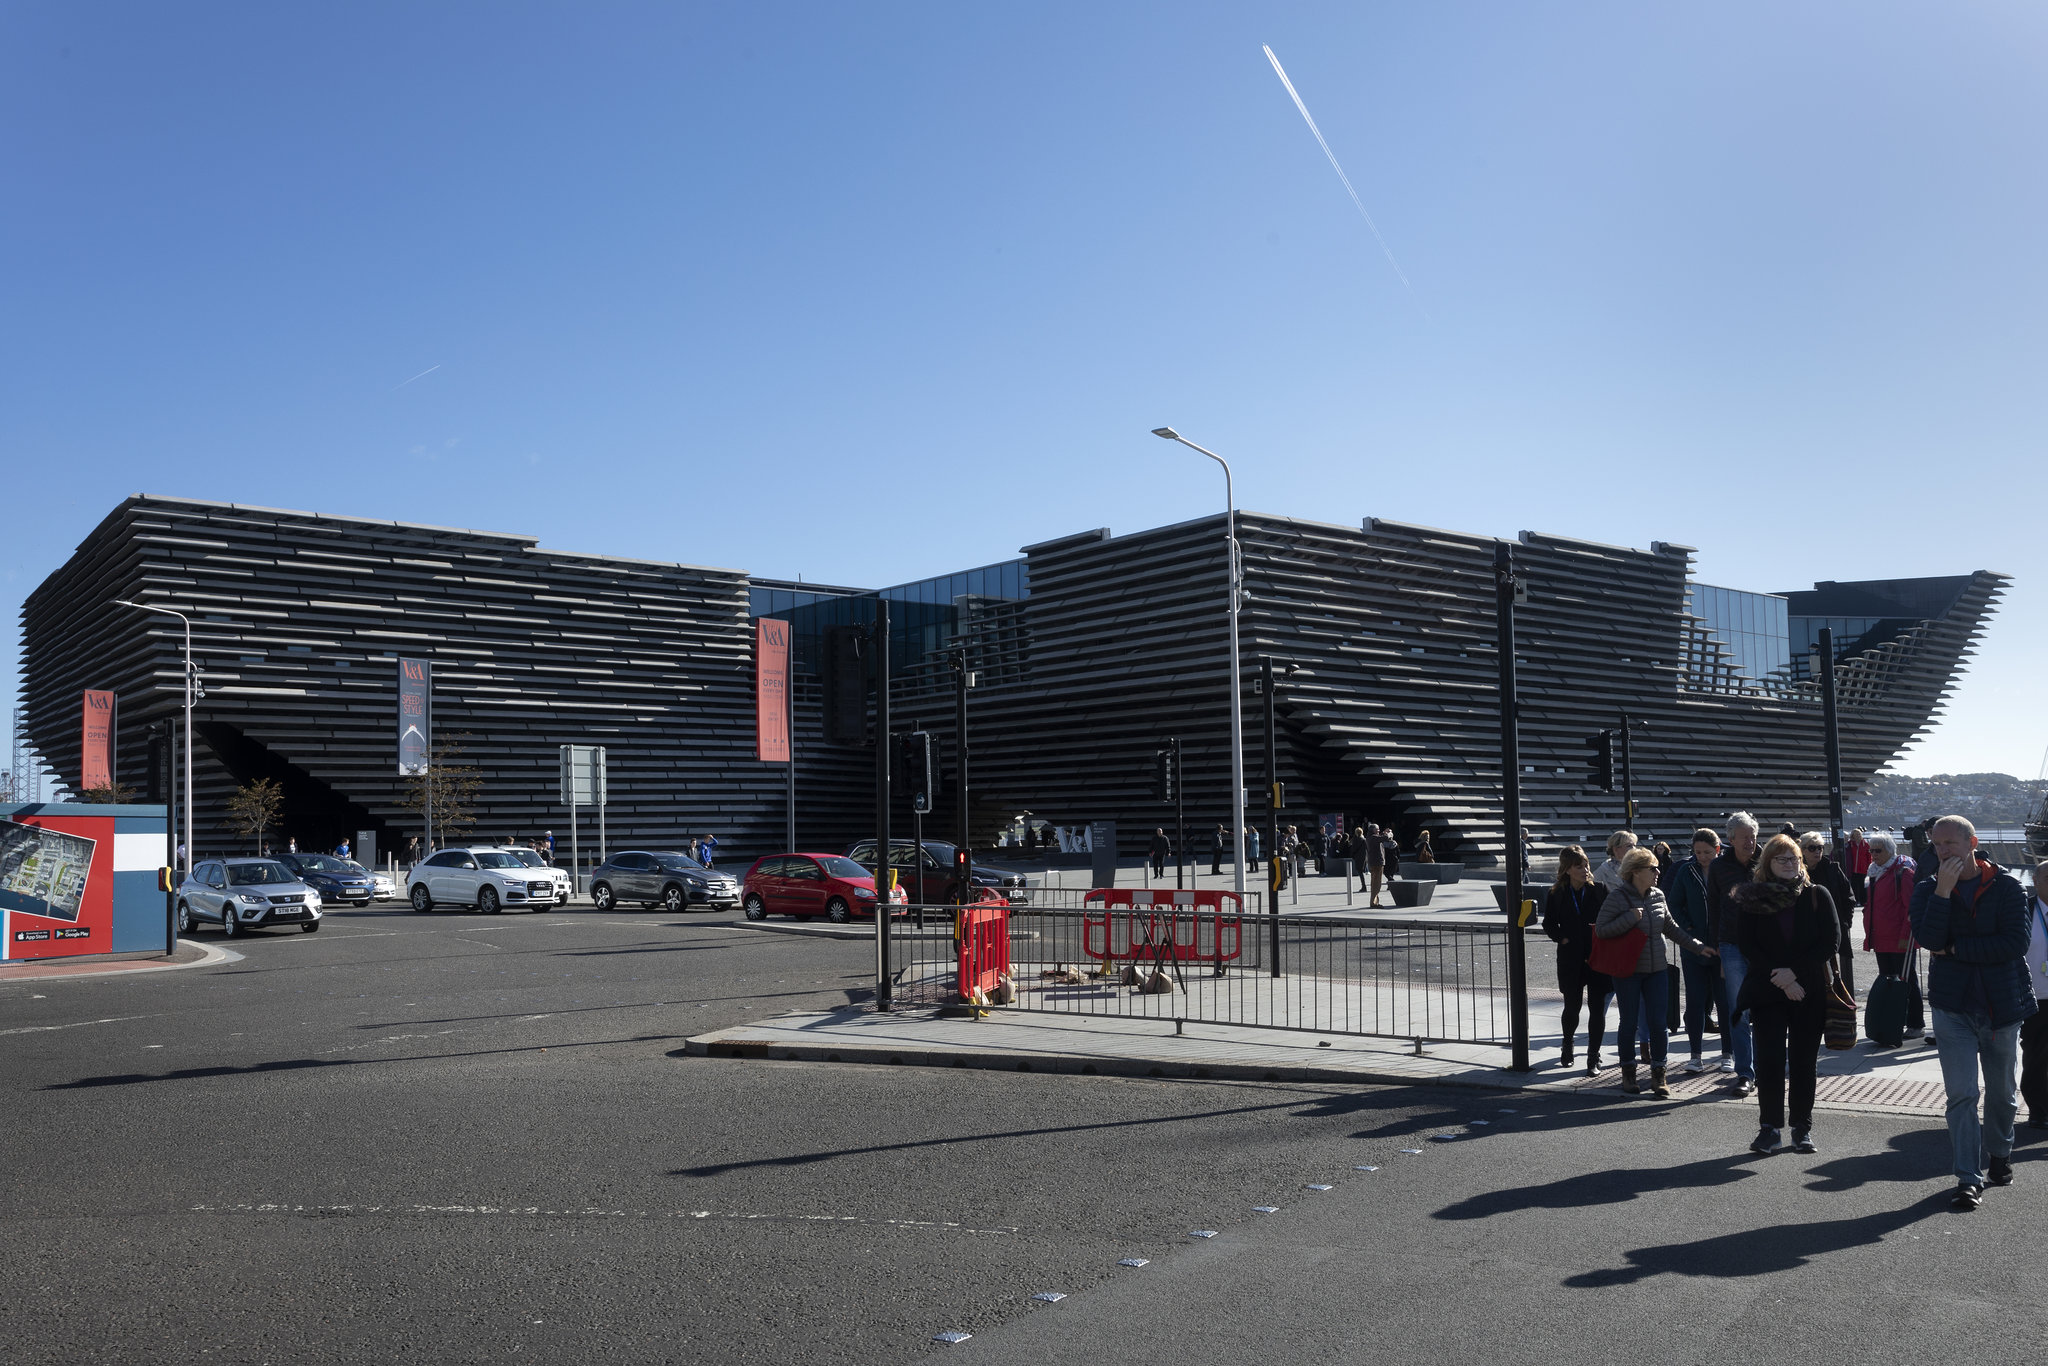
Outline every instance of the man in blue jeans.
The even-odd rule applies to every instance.
[[[2016,877],[1977,855],[1975,829],[1966,818],[1952,814],[1936,821],[1930,832],[1934,864],[1917,879],[1910,911],[1914,940],[1930,952],[1928,991],[1947,1098],[1947,1120],[1958,1187],[1951,1205],[1960,1211],[1977,1209],[1986,1184],[2004,1186],[2013,1182],[2011,1157],[2016,1110],[2018,1036],[2023,1022],[2038,1010],[2026,963],[2030,934],[2026,895]]]
[[[1668,906],[1674,919],[1688,934],[1708,944],[1716,943],[1715,921],[1709,910],[1707,896],[1708,873],[1720,849],[1719,834],[1705,827],[1694,831],[1691,856],[1675,865],[1667,876],[1665,889]],[[1698,1075],[1708,1069],[1702,1058],[1704,1029],[1709,995],[1718,999],[1719,972],[1717,959],[1686,953],[1681,956],[1684,993],[1683,1024],[1690,1047],[1690,1057],[1681,1070]],[[1729,1057],[1729,1037],[1724,1029],[1721,1036],[1721,1056]]]
[[[1718,1000],[1725,1044],[1719,1070],[1736,1073],[1735,1095],[1739,1098],[1753,1094],[1756,1084],[1752,1035],[1748,1012],[1737,1007],[1748,966],[1736,938],[1740,909],[1729,897],[1734,888],[1753,879],[1758,847],[1758,822],[1749,813],[1737,811],[1726,824],[1727,847],[1708,867],[1707,900],[1720,953],[1719,961],[1720,977]]]

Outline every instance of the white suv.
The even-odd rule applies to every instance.
[[[571,884],[568,872],[550,864],[542,854],[532,848],[521,846],[499,846],[500,850],[513,856],[530,870],[535,878],[543,876],[551,877],[555,884],[555,896],[558,903],[565,904],[571,899]]]
[[[509,905],[531,907],[555,904],[556,881],[541,870],[531,869],[511,853],[491,846],[441,850],[413,867],[407,875],[408,898],[415,911],[426,912],[438,904],[464,905],[484,913],[497,913]]]

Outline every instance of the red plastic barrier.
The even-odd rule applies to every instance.
[[[1242,950],[1242,898],[1228,891],[1178,891],[1167,889],[1098,889],[1088,892],[1083,903],[1103,906],[1102,915],[1083,915],[1083,952],[1092,959],[1223,963],[1238,959]]]
[[[961,999],[971,1001],[976,990],[986,993],[995,990],[1000,976],[1010,971],[1009,904],[1000,897],[960,908],[956,921],[956,940],[958,971],[958,989]]]

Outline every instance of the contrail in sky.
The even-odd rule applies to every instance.
[[[394,389],[399,388],[405,387],[418,379],[423,377],[428,374],[430,374],[439,369],[442,365],[438,364],[435,367],[431,367],[427,370],[422,372],[405,381],[398,386],[395,386]],[[1341,176],[1341,170],[1340,173]]]
[[[1398,277],[1412,294],[1412,284],[1404,273],[1305,105],[1270,46],[1262,45],[1262,49],[1325,154]]]

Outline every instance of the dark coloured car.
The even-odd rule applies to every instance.
[[[296,874],[300,880],[320,893],[323,903],[331,906],[337,903],[364,907],[376,898],[375,880],[358,865],[335,856],[323,854],[288,853],[275,856],[275,860]]]
[[[613,855],[592,872],[590,893],[594,907],[603,912],[622,904],[658,905],[672,914],[689,908],[730,909],[741,905],[741,881],[730,874],[715,871],[680,852],[624,851]]]
[[[929,905],[951,904],[956,876],[953,867],[958,851],[950,842],[924,840],[922,865],[917,870],[917,843],[913,840],[891,840],[892,862],[900,884],[914,903]],[[1015,905],[1029,903],[1029,887],[1023,875],[977,862],[972,866],[972,881],[976,896],[993,891]],[[856,843],[848,849],[847,856],[872,872],[874,865],[875,840],[871,839]]]
[[[823,916],[836,923],[845,923],[855,915],[874,915],[877,902],[875,882],[869,871],[849,858],[834,854],[797,853],[770,856],[757,860],[747,872],[744,884],[744,908],[747,919],[759,921],[774,913],[798,916]],[[908,900],[903,888],[896,887],[888,897],[893,905],[906,905]],[[908,912],[899,910],[891,913],[902,916]]]

